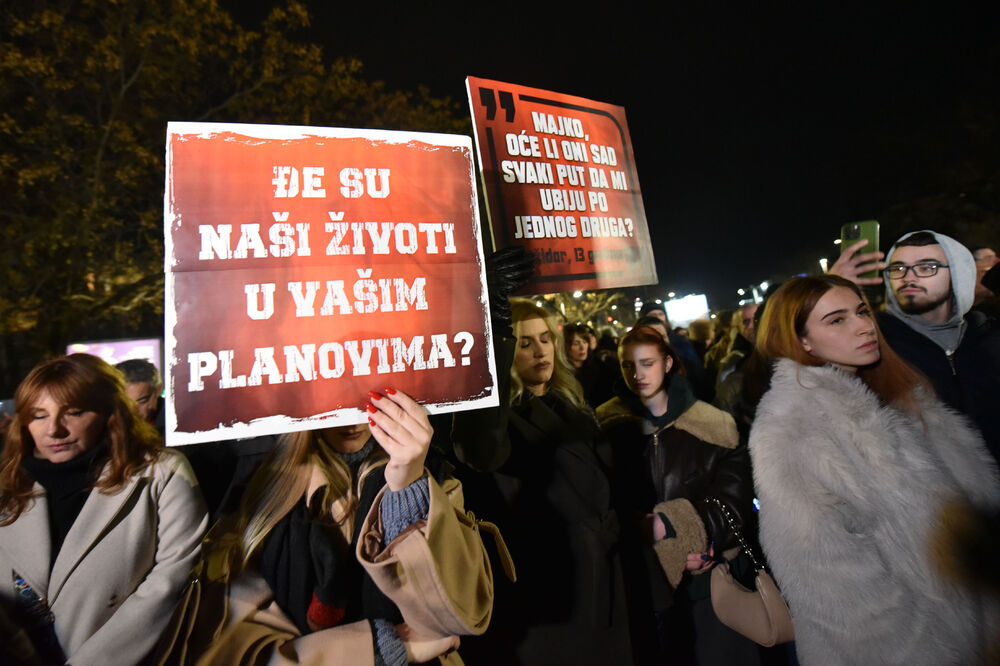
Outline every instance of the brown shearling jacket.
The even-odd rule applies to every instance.
[[[598,419],[614,450],[616,490],[620,512],[641,515],[657,513],[667,517],[676,535],[656,542],[654,548],[672,587],[676,587],[684,574],[686,557],[689,552],[704,552],[711,541],[718,555],[738,545],[718,507],[706,499],[713,496],[723,502],[743,528],[745,534],[755,534],[756,530],[752,509],[753,487],[747,447],[740,444],[736,426],[731,416],[693,397],[682,378],[673,377],[668,413],[681,413],[664,425],[655,427],[637,411],[640,406],[618,396],[597,410]]]

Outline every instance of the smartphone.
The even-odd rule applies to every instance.
[[[848,247],[863,239],[867,239],[868,243],[858,251],[862,253],[874,252],[879,251],[879,222],[875,220],[869,220],[844,224],[841,229],[841,255],[845,252]],[[873,270],[858,275],[864,278],[879,278],[879,270]]]

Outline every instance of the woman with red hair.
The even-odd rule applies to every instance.
[[[0,606],[26,636],[42,663],[107,664],[135,664],[145,659],[166,627],[199,552],[208,517],[191,468],[182,455],[165,449],[155,429],[138,416],[126,393],[123,376],[103,360],[83,353],[46,361],[32,370],[15,392],[17,409],[0,456],[0,574]]]
[[[762,546],[791,609],[801,664],[941,664],[974,663],[998,622],[995,604],[947,582],[931,569],[932,531],[946,505],[955,500],[995,510],[1000,500],[997,470],[978,433],[936,398],[923,377],[900,359],[884,341],[862,291],[850,281],[832,275],[791,279],[769,299],[756,336],[757,351],[776,362],[770,389],[760,402],[749,442],[760,505]]]
[[[740,444],[735,422],[729,415],[695,398],[678,355],[657,330],[640,325],[624,336],[618,349],[625,389],[597,409],[597,417],[614,450],[614,485],[622,527],[622,552],[634,652],[639,663],[699,663],[758,664],[757,646],[721,623],[711,608],[708,572],[722,553],[739,545],[715,500],[721,501],[749,535],[754,533],[751,475],[746,447]]]

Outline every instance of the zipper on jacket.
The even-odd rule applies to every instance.
[[[954,353],[954,350],[950,350],[945,352],[946,358],[948,362],[953,376],[957,375],[953,357]]]
[[[676,420],[672,422],[663,426],[656,430],[652,433],[654,448],[658,448],[659,442],[659,438],[662,433],[673,426]]]

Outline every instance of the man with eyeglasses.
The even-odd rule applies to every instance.
[[[919,231],[903,235],[888,252],[886,263],[878,262],[879,255],[871,254],[837,262],[831,271],[861,284],[866,283],[858,274],[876,267],[881,268],[887,292],[887,312],[879,316],[879,325],[887,342],[902,358],[916,367],[928,378],[943,401],[969,416],[979,428],[991,453],[1000,463],[1000,331],[981,313],[972,310],[976,277],[976,265],[971,252],[959,242],[945,235],[931,231]]]

